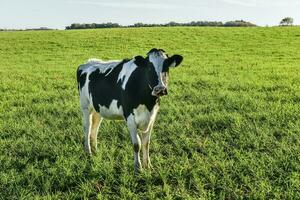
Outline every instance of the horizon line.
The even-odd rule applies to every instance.
[[[166,24],[173,22],[181,24],[195,22],[220,22],[224,24],[224,23],[234,21],[242,21],[240,20],[254,24],[258,27],[274,27],[279,26],[279,22],[276,26],[275,24],[258,25],[252,22],[240,19],[238,20],[220,21],[214,20],[216,21],[202,20],[195,20],[191,21],[183,22],[170,21],[166,23],[151,23],[137,22],[130,24],[126,24],[115,22],[110,21],[104,22],[95,22],[89,23],[85,22],[79,23],[81,22],[75,22],[68,25],[65,25],[64,28],[53,28],[49,26],[39,26],[33,27],[15,28],[8,28],[0,27],[0,30],[27,30],[32,29],[32,30],[36,29],[41,30],[45,29],[58,30],[66,30],[66,27],[70,26],[73,24],[104,24],[111,23],[120,25],[122,27],[117,27],[120,28],[126,28],[138,23],[155,25]],[[88,28],[91,29],[102,29],[100,28]],[[300,26],[297,24],[293,24],[293,26]],[[201,27],[199,26],[194,26],[197,27]],[[204,27],[206,26],[201,26]],[[216,25],[215,27],[217,27]]]

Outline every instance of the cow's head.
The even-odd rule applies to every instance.
[[[168,94],[167,89],[168,91],[167,85],[168,87],[168,76],[169,68],[172,67],[176,67],[182,62],[183,58],[182,56],[178,55],[174,55],[170,57],[166,54],[164,50],[154,48],[148,52],[148,63],[150,68],[154,69],[153,73],[156,74],[152,79],[150,84],[151,84],[152,93],[153,96],[161,96],[166,95]]]

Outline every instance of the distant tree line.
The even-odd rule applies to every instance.
[[[154,24],[140,23],[136,23],[132,25],[124,26],[117,23],[110,23],[112,22],[104,23],[99,23],[101,24],[95,23],[88,24],[86,23],[81,24],[77,23],[74,23],[69,26],[66,27],[66,30],[75,29],[87,29],[108,28],[121,28],[142,27],[163,27],[184,26],[203,26],[224,27],[250,27],[257,26],[255,24],[241,20],[234,20],[236,21],[231,21],[223,23],[224,22],[210,21],[194,21],[187,23],[170,22],[165,24]]]
[[[257,26],[257,25],[250,22],[248,22],[241,20],[237,20],[233,21],[229,21],[223,24],[224,27],[253,27]]]
[[[164,24],[150,24],[140,23],[136,23],[132,25],[126,26],[129,27],[164,27],[181,26],[222,26],[223,24],[222,22],[212,21],[194,21],[187,23],[181,23],[173,22],[174,21]]]
[[[84,24],[74,23],[70,25],[72,26],[68,26],[67,25],[66,30],[73,29],[88,29],[105,28],[114,28],[123,27],[117,23],[113,23],[109,22],[107,23],[103,23],[99,24],[95,23],[88,24]]]

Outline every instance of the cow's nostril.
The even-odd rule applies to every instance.
[[[168,94],[167,89],[166,87],[162,86],[158,86],[154,88],[153,91],[155,95],[160,96],[167,95]]]

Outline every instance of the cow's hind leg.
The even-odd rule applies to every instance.
[[[133,146],[134,152],[134,167],[135,173],[137,173],[142,170],[140,158],[140,154],[139,154],[141,147],[141,141],[137,131],[137,126],[135,122],[134,117],[135,116],[131,115],[127,118],[127,125],[130,133]]]
[[[90,137],[90,112],[88,108],[87,107],[83,107],[85,108],[82,108],[83,118],[83,126],[85,137],[85,143],[84,141],[85,151],[89,154],[91,154]]]
[[[94,155],[96,153],[97,149],[97,137],[98,129],[100,125],[102,120],[101,116],[97,112],[93,111],[90,115],[90,141],[91,151]]]

